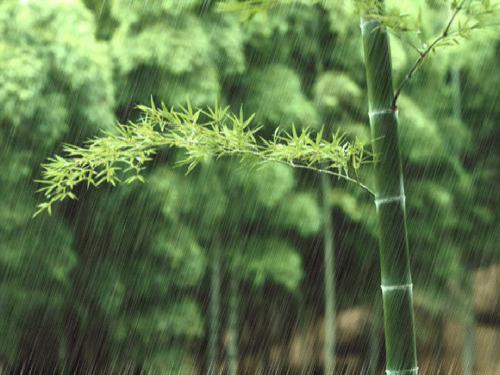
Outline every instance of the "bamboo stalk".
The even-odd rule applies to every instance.
[[[236,276],[232,271],[230,274],[229,307],[228,328],[228,371],[229,375],[236,375],[238,372],[238,299],[239,295],[238,290],[238,281]]]
[[[380,256],[386,354],[386,375],[411,375],[418,374],[413,307],[412,282],[410,271],[405,209],[405,197],[399,146],[397,109],[394,102],[391,59],[388,34],[379,21],[364,15],[361,20],[361,26],[368,91],[370,125],[373,151],[378,156],[374,167],[376,190],[375,206],[377,211],[379,230],[379,246]],[[383,12],[383,1],[380,0],[378,9]]]
[[[475,361],[475,339],[474,328],[475,322],[473,297],[474,297],[473,281],[469,272],[464,272],[462,283],[462,287],[465,291],[464,295],[465,301],[464,333],[463,354],[463,367],[462,371],[463,375],[472,375]],[[460,72],[459,68],[453,68],[451,74],[452,74],[453,100],[453,112],[454,116],[458,121],[462,121],[462,104],[460,78]]]
[[[475,325],[474,302],[473,300],[474,294],[472,276],[467,272],[465,272],[463,282],[465,291],[464,296],[466,300],[465,302],[466,312],[465,310],[464,329],[463,358],[463,367],[462,371],[463,375],[472,375],[474,371],[474,367],[476,358],[476,348]]]
[[[335,302],[336,298],[335,291],[335,265],[334,242],[331,214],[331,208],[327,196],[330,189],[330,182],[328,176],[321,174],[321,184],[324,226],[323,232],[324,238],[324,287],[325,309],[325,326],[324,330],[325,338],[323,350],[324,350],[324,373],[328,375],[334,374],[335,370],[335,321],[336,317]]]
[[[214,242],[212,250],[210,264],[210,289],[209,312],[209,330],[208,353],[208,374],[215,374],[217,368],[219,348],[219,329],[220,307],[221,265],[220,267],[221,257],[221,251],[218,242]]]

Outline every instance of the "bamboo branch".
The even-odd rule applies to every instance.
[[[50,214],[52,204],[67,199],[76,199],[74,192],[75,187],[81,184],[96,187],[104,183],[115,185],[122,183],[130,183],[136,180],[143,182],[142,173],[147,162],[151,161],[156,152],[163,147],[171,147],[183,150],[184,154],[178,164],[187,166],[188,173],[199,163],[209,158],[238,157],[242,159],[255,158],[263,162],[276,162],[299,168],[332,175],[355,183],[373,194],[372,190],[356,179],[349,176],[349,170],[356,172],[364,164],[370,162],[371,154],[365,150],[364,143],[358,140],[347,142],[342,135],[334,134],[330,142],[322,138],[321,129],[313,138],[311,130],[306,129],[298,133],[293,126],[291,132],[277,130],[270,141],[257,136],[260,127],[250,128],[253,116],[245,118],[242,112],[237,116],[227,108],[215,107],[205,111],[188,108],[177,111],[165,107],[157,108],[152,102],[151,107],[140,107],[144,114],[144,118],[138,122],[118,126],[116,132],[109,132],[88,142],[84,148],[66,144],[63,148],[64,157],[58,156],[49,159],[48,163],[42,165],[42,179],[37,182],[43,185],[38,191],[44,194],[46,201],[38,205],[38,210],[35,215],[46,209]],[[205,122],[201,121],[201,117],[208,118]]]
[[[439,36],[431,43],[428,46],[425,50],[421,51],[419,49],[419,56],[416,60],[395,91],[393,102],[393,108],[397,108],[397,101],[403,89],[415,73],[425,60],[436,47],[440,43],[449,37],[450,30],[452,25],[458,14],[463,8],[465,1],[466,0],[462,0],[457,6],[454,10],[448,22],[443,30]]]

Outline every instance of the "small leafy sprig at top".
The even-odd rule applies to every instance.
[[[43,186],[37,191],[44,195],[45,201],[37,206],[35,216],[44,211],[51,213],[52,204],[67,199],[77,199],[74,190],[76,186],[84,184],[89,188],[108,183],[114,186],[120,183],[128,184],[137,181],[144,181],[142,174],[146,164],[161,147],[173,147],[184,151],[178,164],[186,165],[188,173],[203,160],[228,156],[238,157],[243,160],[252,159],[258,162],[276,162],[335,176],[354,182],[370,192],[369,188],[350,175],[350,170],[356,175],[361,165],[370,161],[371,157],[363,142],[357,139],[350,143],[339,133],[333,135],[329,141],[324,139],[322,129],[314,135],[309,128],[298,132],[293,126],[291,132],[276,130],[270,141],[257,135],[261,127],[251,127],[253,116],[245,118],[241,109],[239,114],[235,114],[227,107],[223,108],[217,105],[213,108],[195,110],[189,105],[179,110],[169,109],[163,104],[158,107],[152,102],[150,106],[138,106],[143,115],[139,121],[117,126],[115,131],[105,132],[102,136],[91,139],[82,147],[66,144],[62,147],[64,156],[54,156],[42,165],[42,179],[36,181]]]
[[[396,9],[381,10],[385,3],[379,0],[354,0],[357,12],[365,18],[372,19],[380,21],[381,27],[387,28],[394,35],[410,46],[417,54],[417,58],[412,64],[396,88],[394,94],[393,106],[396,107],[397,101],[404,88],[427,59],[440,48],[459,44],[461,40],[470,38],[473,32],[477,30],[500,26],[500,0],[449,0],[442,2],[449,5],[450,15],[439,33],[433,38],[429,40],[420,39],[423,34],[422,29],[421,13],[417,14],[414,20],[406,14],[402,14]],[[413,42],[409,35],[416,35],[418,42]]]
[[[498,20],[500,7],[499,2],[494,0],[451,0],[450,7],[451,14],[447,22],[439,34],[429,43],[423,42],[420,47],[410,44],[419,55],[395,90],[394,99],[394,107],[396,104],[397,100],[405,86],[426,59],[439,48],[459,44],[460,40],[465,39],[469,39],[474,31],[500,25]]]

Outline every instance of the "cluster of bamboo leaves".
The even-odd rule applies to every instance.
[[[396,88],[394,96],[394,107],[403,89],[428,57],[440,48],[458,45],[463,39],[470,39],[473,32],[482,29],[486,29],[500,25],[497,20],[500,15],[500,2],[493,0],[460,0],[442,1],[443,5],[448,6],[450,15],[439,32],[433,38],[428,38],[424,32],[421,7],[413,16],[403,13],[396,7],[392,7],[382,12],[383,2],[375,0],[355,0],[356,11],[365,18],[380,21],[382,27],[386,28],[417,54],[416,59]]]
[[[229,106],[224,108],[217,105],[212,108],[195,110],[189,105],[179,110],[171,109],[164,105],[158,107],[152,102],[150,107],[138,106],[144,115],[140,121],[118,126],[115,132],[106,132],[103,136],[92,139],[83,147],[67,144],[63,147],[64,157],[57,155],[51,158],[43,166],[40,192],[44,195],[46,202],[40,203],[35,215],[46,209],[50,214],[52,204],[67,199],[77,199],[74,190],[78,184],[97,187],[104,183],[115,185],[121,182],[131,183],[137,180],[143,182],[142,172],[146,163],[151,160],[160,147],[172,147],[183,150],[185,156],[177,162],[181,165],[187,165],[187,172],[191,171],[201,162],[210,158],[237,156],[243,160],[256,159],[260,162],[276,162],[329,174],[353,181],[369,190],[365,185],[350,176],[350,169],[355,175],[362,165],[370,160],[369,152],[365,148],[365,143],[358,139],[348,143],[344,136],[337,133],[332,136],[330,141],[323,139],[323,129],[314,135],[311,130],[306,128],[298,132],[294,126],[290,132],[276,130],[270,141],[258,136],[259,127],[251,127],[253,116],[245,117],[242,110],[237,115],[230,111]]]

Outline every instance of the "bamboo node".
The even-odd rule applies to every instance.
[[[380,205],[381,205],[399,201],[404,203],[406,198],[407,197],[403,194],[401,194],[399,195],[390,197],[378,198],[374,200],[377,210]]]
[[[370,119],[374,117],[384,116],[387,115],[392,115],[390,114],[397,116],[398,112],[398,109],[394,107],[390,107],[392,108],[381,109],[379,110],[369,111],[368,114]]]
[[[418,372],[419,368],[417,367],[415,367],[410,369],[394,370],[386,370],[386,375],[418,375]]]
[[[413,286],[412,282],[408,284],[388,285],[381,285],[382,293],[394,291],[407,290],[407,289],[412,290]]]

